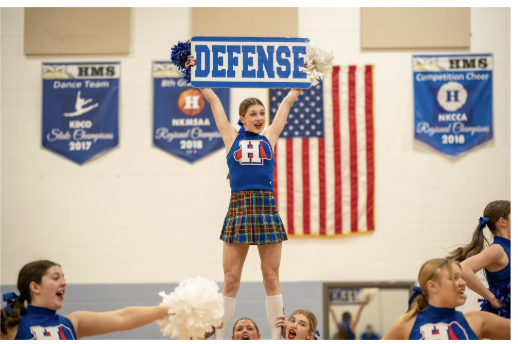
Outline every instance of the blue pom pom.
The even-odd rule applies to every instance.
[[[181,71],[185,80],[189,82],[191,81],[191,69],[185,67],[185,64],[189,55],[191,55],[191,48],[190,39],[185,42],[178,42],[178,44],[172,47],[171,58],[172,63]]]
[[[477,301],[481,302],[481,310],[493,313],[502,317],[510,319],[511,315],[510,311],[511,305],[510,294],[511,286],[510,288],[510,282],[500,286],[496,289],[490,289],[498,300],[501,303],[502,307],[498,309],[493,308],[491,304],[488,300],[484,299],[480,299]]]

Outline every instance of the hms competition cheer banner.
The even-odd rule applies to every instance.
[[[305,43],[310,41],[305,38],[244,37],[192,37],[191,42],[191,53],[197,61],[197,65],[192,67],[191,76],[192,87],[237,87],[260,88],[307,88],[311,85],[308,75],[302,71],[306,49]]]
[[[224,143],[218,130],[209,104],[198,89],[193,88],[183,79],[181,74],[170,61],[154,61],[153,66],[153,88],[154,96],[153,127],[153,142],[155,146],[169,153],[192,163],[219,149],[224,148]],[[229,114],[230,94],[228,87],[214,90],[222,103],[228,119]]]
[[[97,156],[102,154],[118,145],[118,122],[120,62],[89,62],[87,63],[43,63],[42,69],[43,87],[42,122],[42,143],[43,147],[77,163],[82,164]]]
[[[415,139],[436,150],[450,157],[455,158],[492,139],[493,135],[492,123],[493,107],[492,79],[493,59],[492,54],[470,54],[468,55],[414,55],[412,59],[414,87]]]

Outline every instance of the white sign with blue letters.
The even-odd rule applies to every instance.
[[[454,159],[493,138],[492,119],[493,113],[492,84],[493,54],[469,54],[467,55],[413,55],[412,60],[414,88],[415,136],[416,140]]]
[[[306,52],[306,44],[310,41],[305,38],[244,37],[192,37],[191,42],[191,53],[197,61],[196,66],[192,67],[191,76],[191,83],[193,87],[234,87],[257,88],[309,88],[311,84],[308,75],[302,71]]]

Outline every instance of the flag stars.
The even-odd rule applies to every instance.
[[[300,118],[304,118],[304,114],[300,114]]]
[[[306,131],[306,135],[310,136],[308,135],[310,135],[310,131]]]
[[[305,124],[309,124],[311,122],[308,118],[305,122],[307,123]],[[313,127],[313,129],[314,129],[314,128]]]
[[[305,98],[305,101],[309,101],[310,99],[309,95],[308,97],[307,95]]]
[[[299,122],[298,119],[295,119],[294,122],[296,124],[300,123]]]
[[[299,132],[297,131],[294,132],[295,135],[299,135]]]
[[[320,124],[321,122],[320,118],[319,120],[318,118],[316,121],[317,124]]]
[[[314,130],[316,129],[316,126],[315,125],[311,125],[311,129]]]
[[[293,115],[291,114],[288,116],[291,120],[293,117]]]
[[[294,108],[294,112],[297,113],[299,112],[298,108]]]
[[[290,125],[289,128],[289,130],[293,130],[293,126]]]
[[[319,135],[321,135],[321,131],[317,131],[317,135],[321,136]]]
[[[304,103],[302,102],[300,102],[299,105],[300,107],[304,107]]]

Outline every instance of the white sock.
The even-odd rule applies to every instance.
[[[281,340],[281,333],[282,327],[276,327],[275,324],[277,320],[277,316],[278,316],[283,314],[283,301],[282,294],[277,294],[279,295],[266,296],[266,303],[265,301],[266,309],[266,313],[267,319],[270,329],[272,336],[272,340]]]
[[[222,319],[223,325],[224,326],[220,329],[216,329],[215,334],[215,340],[224,340],[226,332],[231,322],[234,315],[236,303],[236,298],[229,297],[223,296],[224,304],[223,302],[224,310],[224,314]]]

